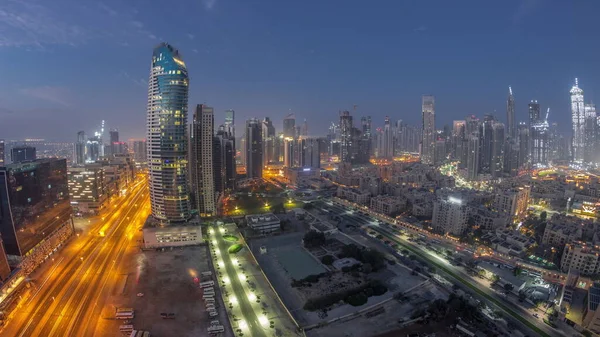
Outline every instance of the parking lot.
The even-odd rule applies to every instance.
[[[147,330],[154,336],[203,336],[207,334],[207,329],[211,320],[218,319],[227,327],[226,312],[222,305],[219,306],[220,315],[215,318],[209,318],[202,300],[202,292],[194,281],[195,276],[199,278],[202,272],[210,270],[208,262],[209,257],[206,245],[180,248],[168,249],[163,252],[159,251],[138,251],[127,266],[128,273],[121,275],[118,284],[110,301],[113,305],[105,307],[103,317],[114,317],[114,309],[122,307],[132,307],[135,311],[135,318],[131,321],[135,329]],[[117,332],[119,326],[123,321],[112,320],[108,327],[113,326],[112,331]],[[172,314],[172,319],[161,319],[161,313]],[[231,336],[231,330],[227,328],[225,336]],[[103,336],[108,335],[118,336],[118,333],[108,334],[109,329]]]

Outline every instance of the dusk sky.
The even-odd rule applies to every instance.
[[[505,122],[506,95],[510,84],[515,94],[518,120],[525,120],[528,101],[536,98],[544,109],[551,107],[550,121],[559,123],[564,131],[570,131],[569,90],[577,76],[587,101],[600,99],[599,28],[600,1],[594,0],[412,1],[387,0],[369,1],[339,0],[316,1],[238,0],[191,0],[169,1],[147,0],[1,0],[0,5],[0,139],[36,138],[75,141],[77,131],[93,132],[104,118],[108,127],[120,129],[122,139],[145,137],[147,86],[152,49],[163,40],[179,49],[187,65],[190,76],[190,108],[201,102],[215,107],[215,125],[222,123],[224,109],[236,109],[236,124],[239,129],[248,117],[271,117],[280,131],[282,118],[291,110],[295,112],[299,124],[306,117],[311,135],[324,135],[330,122],[338,119],[338,111],[358,106],[355,119],[371,114],[374,126],[382,126],[385,115],[416,125],[420,123],[420,102],[422,93],[436,95],[436,124],[438,128],[468,114],[494,113]]]

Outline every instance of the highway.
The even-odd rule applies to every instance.
[[[357,226],[366,225],[390,241],[408,249],[420,259],[434,266],[452,279],[457,281],[459,285],[469,290],[477,296],[484,299],[490,306],[502,311],[513,318],[514,321],[525,331],[533,331],[534,335],[545,336],[560,336],[561,334],[557,331],[536,319],[528,311],[517,305],[503,300],[493,291],[474,280],[467,274],[457,266],[450,265],[447,261],[425,250],[416,244],[404,239],[399,233],[400,231],[390,227],[381,226],[371,218],[365,215],[355,214],[345,207],[338,205],[319,202],[317,206],[327,209],[334,214],[340,216],[346,223],[349,222]]]
[[[36,284],[36,288],[30,297],[22,301],[0,335],[21,337],[38,336],[93,336],[94,329],[100,317],[104,301],[117,280],[117,276],[114,272],[118,266],[125,248],[130,245],[133,235],[142,224],[149,213],[149,198],[146,186],[147,178],[139,178],[129,190],[127,195],[111,205],[107,214],[87,232],[72,240],[67,247],[54,258],[54,265]]]

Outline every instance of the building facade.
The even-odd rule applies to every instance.
[[[573,160],[579,162],[583,162],[584,158],[585,140],[585,109],[583,91],[578,85],[578,80],[576,77],[574,86],[571,88],[570,93],[571,106],[572,122],[573,138],[572,142]]]
[[[147,119],[147,139],[150,193],[152,216],[157,220],[168,223],[175,222],[183,222],[189,219],[191,215],[188,188],[188,162],[187,143],[188,87],[189,83],[187,70],[185,64],[178,51],[169,44],[163,43],[155,48],[153,52],[148,94]]]
[[[207,217],[215,215],[216,210],[215,201],[215,187],[214,164],[213,160],[214,156],[213,150],[214,144],[213,138],[214,128],[214,112],[212,108],[202,104],[198,104],[194,113],[192,125],[190,127],[190,173],[193,198],[195,203],[194,207],[196,208],[201,217]]]
[[[104,169],[99,167],[92,167],[88,168],[82,167],[72,167],[68,169],[68,184],[72,207],[75,215],[98,215],[103,209],[107,207],[108,199],[108,194]]]
[[[251,119],[246,122],[245,136],[246,144],[246,174],[247,178],[262,178],[263,162],[263,144],[261,123],[256,119]]]
[[[426,164],[433,165],[435,161],[435,98],[431,95],[422,95],[422,128],[421,155],[421,162]]]

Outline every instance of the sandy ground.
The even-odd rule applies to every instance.
[[[132,307],[135,311],[135,317],[132,323],[135,329],[148,330],[153,337],[186,336],[205,336],[211,320],[218,319],[226,328],[226,336],[231,336],[231,331],[228,327],[225,308],[221,302],[218,306],[219,316],[214,318],[209,317],[202,299],[202,292],[194,282],[194,277],[200,277],[201,272],[210,270],[207,245],[168,249],[163,252],[155,251],[141,251],[137,249],[128,255],[126,266],[124,270],[102,315],[110,322],[116,308],[121,307]],[[160,313],[175,313],[175,319],[161,319]],[[112,319],[111,324],[118,337],[118,326],[123,323]],[[143,297],[138,297],[137,293],[143,293]]]

